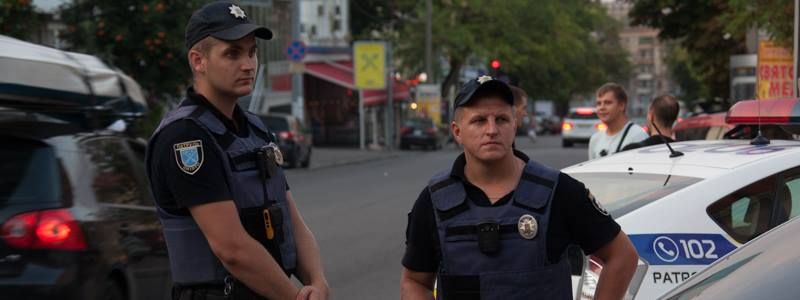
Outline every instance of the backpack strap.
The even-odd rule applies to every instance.
[[[624,129],[623,135],[616,149],[615,153],[619,152],[628,133],[633,124],[634,123],[629,121],[627,125],[625,131]]]

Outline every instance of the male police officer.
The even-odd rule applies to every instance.
[[[328,291],[315,239],[298,212],[282,171],[278,166],[281,159],[280,153],[272,142],[272,136],[259,119],[241,109],[236,103],[238,98],[251,93],[257,64],[255,38],[270,39],[273,33],[268,29],[251,23],[243,10],[230,1],[208,3],[193,14],[186,27],[186,45],[194,82],[179,107],[167,113],[149,142],[147,160],[150,183],[156,201],[168,248],[174,284],[173,299],[326,299]],[[306,286],[298,290],[289,279],[295,274]]]
[[[583,184],[564,174],[531,161],[522,153],[512,149],[515,125],[512,92],[504,82],[484,76],[464,84],[455,101],[455,115],[451,128],[454,138],[464,147],[464,153],[457,158],[451,169],[435,176],[421,193],[409,215],[406,249],[401,285],[403,299],[429,299],[436,279],[438,296],[444,299],[572,299],[570,271],[564,254],[568,244],[578,244],[585,252],[599,257],[605,264],[597,290],[597,299],[621,299],[637,265],[637,253],[620,227],[594,199]]]

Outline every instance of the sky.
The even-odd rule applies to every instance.
[[[67,0],[33,0],[33,2],[34,6],[41,10],[49,12],[54,10],[60,5],[63,3],[67,2]]]

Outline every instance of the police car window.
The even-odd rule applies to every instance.
[[[708,215],[727,233],[737,241],[741,243],[745,243],[761,234],[769,229],[773,212],[773,207],[776,202],[775,183],[775,179],[773,175],[736,191],[726,196],[712,204],[707,208]]]
[[[92,180],[91,184],[98,202],[104,203],[128,205],[145,205],[146,201],[144,196],[144,192],[141,186],[137,181],[137,177],[135,173],[139,168],[135,168],[125,151],[125,147],[118,139],[108,138],[99,138],[86,141],[81,145],[92,164]]]
[[[629,212],[689,186],[702,180],[701,178],[658,174],[647,174],[637,173],[633,174],[623,173],[574,173],[569,175],[584,183],[595,197],[609,212],[614,218],[619,217]]]
[[[0,149],[0,206],[25,203],[59,202],[62,188],[62,179],[59,164],[53,149],[46,144],[30,140],[6,137],[2,137],[3,145]]]

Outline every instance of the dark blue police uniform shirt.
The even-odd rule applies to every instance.
[[[156,203],[168,212],[179,215],[189,215],[188,207],[195,205],[228,200],[232,200],[232,192],[226,181],[226,176],[223,166],[223,155],[214,145],[213,137],[193,121],[189,120],[179,120],[163,128],[153,145],[152,156],[150,168],[153,185],[153,192]],[[190,87],[187,91],[187,101],[182,102],[182,105],[201,105],[212,111],[225,125],[228,130],[240,137],[247,137],[252,131],[243,110],[237,105],[233,113],[233,120],[227,118],[203,96],[198,94]],[[179,169],[173,145],[194,140],[202,140],[203,162],[199,169],[193,174],[188,174]]]

